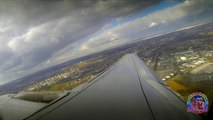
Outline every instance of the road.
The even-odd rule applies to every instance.
[[[27,118],[28,119],[51,120],[55,120],[60,119],[67,120],[71,119],[76,120],[168,120],[181,120],[198,119],[198,116],[195,116],[191,113],[186,113],[186,106],[185,102],[176,95],[168,88],[164,84],[135,54],[128,54],[123,57],[112,67],[105,72],[100,76],[91,82],[80,86],[80,91],[74,94],[71,94],[66,97],[61,99]]]

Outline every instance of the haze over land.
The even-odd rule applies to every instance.
[[[0,0],[0,80],[0,84],[17,78],[64,61],[113,47],[131,42],[136,39],[141,38],[145,38],[149,36],[174,30],[194,24],[202,23],[208,21],[212,21],[213,17],[211,13],[213,10],[213,0],[189,0],[185,1],[179,0],[175,1],[165,0],[166,1],[150,0],[148,3],[146,0],[132,1],[73,1],[45,1],[9,0]]]

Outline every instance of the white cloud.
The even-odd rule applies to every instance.
[[[0,80],[0,85],[4,84],[5,82]]]
[[[153,22],[149,25],[149,28],[157,25],[157,23]]]
[[[59,43],[59,39],[57,35],[59,33],[55,33],[53,28],[54,25],[57,25],[57,22],[52,22],[35,27],[30,28],[27,32],[22,35],[12,38],[13,39],[8,42],[8,46],[12,49],[14,53],[23,54],[25,54],[31,52],[36,49],[42,47],[49,47],[47,46],[57,44]]]
[[[80,51],[90,50],[92,48],[90,48],[85,44],[84,44],[80,47]]]

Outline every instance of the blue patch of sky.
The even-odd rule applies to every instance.
[[[180,1],[172,1],[166,0],[164,1],[163,1],[156,5],[154,5],[146,9],[139,12],[132,16],[127,18],[120,21],[118,21],[115,19],[114,18],[111,22],[111,26],[112,28],[122,24],[128,22],[135,20],[139,18],[141,18],[150,14],[154,12],[162,10],[167,8],[172,7],[182,2]]]

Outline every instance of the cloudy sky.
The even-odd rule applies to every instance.
[[[213,11],[213,0],[152,0],[82,0],[44,0],[0,0],[0,84],[13,80],[17,78],[64,61],[72,59],[95,52],[114,47],[131,42],[139,38],[145,38],[153,35],[178,29],[187,26],[213,20],[213,16],[211,12]]]

